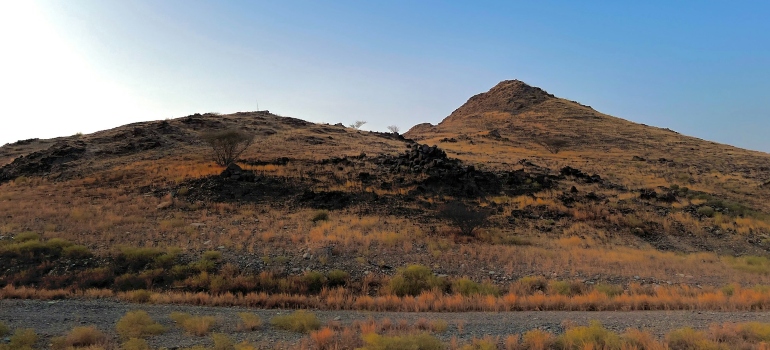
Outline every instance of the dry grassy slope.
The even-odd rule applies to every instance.
[[[770,179],[770,154],[742,149],[682,135],[671,130],[635,123],[598,112],[590,107],[551,95],[540,89],[515,80],[500,83],[487,92],[474,96],[438,125],[418,124],[404,135],[422,143],[437,144],[464,160],[483,162],[495,167],[503,166],[524,158],[549,165],[552,169],[562,165],[569,165],[604,176],[633,188],[676,184],[713,193],[746,203],[757,208],[770,209],[763,199],[770,195],[770,185],[765,185]],[[539,143],[548,139],[562,139],[566,144],[556,155],[548,151]],[[458,142],[441,142],[453,138]]]
[[[256,134],[254,144],[242,158],[260,160],[270,160],[283,157],[306,160],[324,159],[333,156],[353,156],[364,152],[370,155],[403,152],[404,140],[390,134],[363,132],[341,126],[316,124],[293,118],[283,117],[264,112],[244,112],[227,115],[199,114],[170,120],[135,123],[86,135],[78,135],[45,140],[36,139],[20,141],[0,147],[0,167],[10,164],[20,156],[33,160],[35,171],[22,171],[15,173],[12,165],[0,170],[9,173],[9,179],[22,175],[48,175],[56,178],[62,175],[66,178],[87,176],[92,173],[142,161],[173,161],[206,162],[208,150],[206,145],[202,143],[199,136],[201,131],[235,128]],[[42,157],[65,159],[60,153],[51,157],[50,152],[65,145],[86,150],[79,154],[74,154],[66,162],[53,164],[50,169],[38,166]]]

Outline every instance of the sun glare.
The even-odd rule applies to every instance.
[[[73,133],[94,131],[129,121],[132,116],[147,116],[146,112],[137,104],[129,93],[117,85],[102,77],[89,66],[88,60],[57,32],[40,5],[30,1],[9,1],[0,3],[0,40],[4,54],[0,56],[0,97],[3,109],[3,126],[0,130],[0,144],[30,137],[55,137]],[[28,130],[31,135],[21,134],[18,130]],[[76,124],[72,122],[75,117],[81,122]]]

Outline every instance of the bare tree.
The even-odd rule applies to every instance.
[[[350,127],[358,130],[362,126],[368,122],[364,121],[358,120],[359,121],[355,121],[354,123],[349,125]]]
[[[567,140],[556,137],[549,135],[539,135],[534,138],[534,142],[539,145],[545,148],[549,153],[556,154],[570,144]]]
[[[400,130],[400,128],[396,125],[390,125],[392,126],[388,126],[387,128],[390,132],[394,134],[398,134]]]
[[[469,236],[474,236],[473,232],[477,228],[485,224],[487,219],[490,214],[489,210],[483,209],[475,210],[470,208],[464,203],[455,200],[445,203],[441,208],[438,214],[438,217],[445,220],[448,220],[451,224],[459,229],[462,235]]]
[[[202,139],[212,148],[212,158],[218,165],[227,166],[235,162],[238,158],[252,143],[254,139],[254,135],[235,129],[230,129],[226,130],[207,132],[201,135]]]

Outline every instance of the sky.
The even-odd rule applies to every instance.
[[[33,137],[46,138],[93,132],[134,122],[180,117],[194,113],[268,110],[276,114],[318,122],[350,124],[357,120],[368,121],[362,129],[385,131],[387,126],[396,125],[403,131],[420,122],[438,123],[471,96],[489,89],[501,80],[519,79],[561,97],[580,102],[607,114],[709,140],[770,153],[770,1],[573,1],[293,0],[271,1],[136,0],[128,1],[80,0],[1,0],[0,5],[0,144]]]

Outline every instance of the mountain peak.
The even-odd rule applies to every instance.
[[[533,106],[555,97],[547,92],[537,87],[531,86],[519,80],[504,80],[496,85],[487,92],[478,94],[472,97],[463,105],[452,113],[449,118],[456,118],[469,116],[487,112],[505,112],[513,114],[517,114]]]

